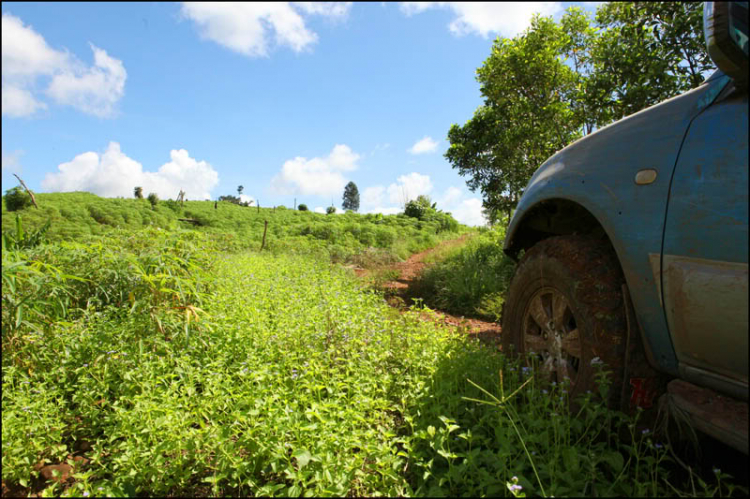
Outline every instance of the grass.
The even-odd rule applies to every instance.
[[[748,493],[721,472],[686,483],[671,472],[667,445],[648,432],[638,432],[635,420],[601,406],[602,393],[586,394],[577,413],[569,413],[566,386],[551,386],[497,351],[452,328],[419,319],[430,309],[399,313],[385,305],[382,294],[365,289],[346,269],[332,263],[329,247],[296,244],[293,235],[269,252],[239,251],[233,233],[149,228],[137,231],[111,230],[82,242],[60,241],[2,251],[2,480],[46,496],[225,495],[308,496],[671,495],[708,496]],[[71,481],[39,480],[38,465],[70,462],[80,455],[89,461],[75,467]],[[607,376],[602,372],[600,390],[607,390]]]
[[[425,298],[426,304],[434,308],[461,315],[480,318],[492,321],[499,321],[506,291],[515,268],[515,264],[502,250],[504,231],[499,229],[481,231],[477,236],[470,238],[466,244],[450,248],[432,255],[432,260],[435,264],[427,267],[419,277],[414,293]]]
[[[368,253],[381,252],[376,258],[405,259],[411,254],[428,248],[447,238],[452,238],[468,230],[443,213],[433,221],[422,221],[403,215],[384,216],[379,214],[362,215],[353,213],[327,215],[289,209],[282,206],[271,208],[244,207],[229,202],[187,201],[183,206],[173,200],[161,201],[154,209],[146,199],[122,199],[102,198],[87,192],[36,194],[40,209],[30,207],[10,213],[3,202],[2,215],[3,227],[14,226],[16,214],[20,214],[26,231],[34,231],[51,222],[46,236],[50,241],[83,240],[92,236],[104,235],[121,230],[132,231],[147,228],[157,228],[170,231],[193,228],[200,232],[221,235],[232,241],[235,249],[260,249],[267,221],[266,247],[271,251],[288,253],[302,246],[305,253],[312,249],[320,252],[326,252],[333,261],[351,260]],[[178,219],[197,220],[197,226]]]

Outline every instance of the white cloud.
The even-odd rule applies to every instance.
[[[188,199],[210,199],[210,192],[218,183],[218,174],[209,163],[191,158],[185,149],[170,150],[171,161],[161,166],[156,172],[144,171],[141,164],[125,155],[117,142],[110,142],[106,150],[101,156],[95,152],[86,152],[76,156],[72,161],[58,165],[59,173],[48,173],[41,182],[44,190],[52,192],[87,191],[105,197],[132,197],[135,186],[141,186],[145,194],[154,192],[164,199],[176,198],[180,190],[184,190]]]
[[[252,204],[256,203],[255,202],[255,200],[252,196],[244,195],[246,194],[241,194],[239,197],[241,203],[249,202]]]
[[[14,85],[3,80],[2,85],[2,114],[12,117],[20,117],[29,116],[33,114],[38,110],[47,108],[46,104],[37,100],[31,92],[18,85]]]
[[[406,202],[415,199],[420,195],[430,193],[433,187],[429,176],[413,172],[407,175],[403,175],[398,177],[396,182],[390,184],[387,188],[381,185],[377,185],[368,187],[363,190],[360,197],[361,207],[360,211],[363,213],[381,213],[385,215],[403,212],[403,208]]]
[[[434,190],[429,176],[413,172],[408,175],[401,176],[386,188],[381,185],[370,186],[363,190],[361,196],[361,213],[381,213],[385,215],[402,213],[405,201],[414,199],[421,194],[428,195]],[[433,199],[437,204],[437,209],[451,213],[456,220],[465,225],[476,226],[486,225],[487,221],[482,214],[482,200],[475,197],[467,197],[465,190],[451,185],[442,194],[436,195]]]
[[[12,174],[14,173],[19,174],[21,173],[22,169],[20,161],[20,157],[23,155],[23,151],[19,150],[14,151],[9,153],[2,152],[2,171],[6,171]]]
[[[389,149],[391,144],[387,143],[382,143],[384,144],[376,144],[374,148],[370,154],[370,156],[373,156],[378,153],[383,152]]]
[[[44,38],[29,26],[24,26],[20,18],[6,12],[2,16],[2,114],[14,117],[29,116],[48,106],[38,98],[37,80],[41,77],[47,77],[51,79],[45,93],[59,104],[72,106],[86,113],[102,117],[112,116],[115,111],[115,104],[122,98],[127,74],[121,61],[109,56],[106,51],[90,44],[94,57],[94,66],[88,66],[66,51],[58,51],[48,46]]]
[[[299,157],[286,161],[281,170],[271,181],[271,187],[275,194],[290,195],[294,194],[327,196],[338,195],[342,192],[347,181],[342,172],[355,170],[360,156],[352,151],[348,146],[339,144],[335,146],[329,155],[324,158],[317,157],[310,159]]]
[[[384,215],[395,215],[403,212],[403,209],[398,207],[386,207],[378,206],[365,210],[359,210],[364,214],[376,213],[380,213]]]
[[[468,198],[463,200],[455,206],[449,208],[443,208],[444,211],[451,212],[452,216],[458,221],[463,224],[471,226],[481,226],[486,225],[487,221],[482,212],[482,200],[478,198]]]
[[[200,36],[248,57],[267,57],[269,52],[269,38],[273,37],[276,44],[280,46],[286,46],[299,53],[308,48],[318,40],[317,35],[308,29],[300,13],[320,15],[335,19],[346,16],[350,8],[350,3],[274,2],[186,2],[182,4],[181,13],[195,23],[199,28]]]
[[[323,15],[334,19],[346,17],[351,7],[352,2],[293,2],[294,6],[298,7],[306,13],[313,14]]]
[[[113,116],[116,103],[122,98],[127,74],[121,61],[111,57],[102,49],[90,44],[91,48],[94,53],[94,66],[88,68],[78,64],[74,70],[63,72],[54,76],[47,90],[47,94],[60,104],[69,105],[89,114],[101,117]]]
[[[492,34],[497,34],[507,37],[513,37],[529,27],[532,15],[537,12],[545,16],[557,14],[563,10],[561,2],[401,2],[401,10],[405,15],[409,16],[421,13],[429,9],[437,8],[448,9],[452,11],[456,17],[449,24],[450,31],[456,35],[475,33],[487,39]]]
[[[316,207],[314,210],[315,213],[324,214],[326,214],[326,209],[322,207]]]
[[[440,206],[448,206],[453,205],[459,201],[463,196],[463,191],[457,187],[451,186],[442,194],[436,200]]]
[[[438,143],[434,141],[431,137],[426,136],[414,144],[408,151],[412,154],[422,154],[434,152],[437,150]]]
[[[397,182],[389,185],[387,192],[391,203],[397,203],[403,207],[409,201],[415,199],[420,195],[428,195],[431,191],[433,187],[429,176],[420,174],[413,171],[412,173],[398,177]]]
[[[31,26],[24,26],[21,19],[8,13],[2,13],[2,73],[5,78],[6,72],[13,75],[34,77],[41,74],[52,74],[68,64],[69,55],[65,52],[57,51],[49,47],[43,37],[34,31]]]
[[[382,204],[385,191],[385,187],[378,185],[376,186],[368,187],[362,192],[361,197],[361,205],[364,207],[374,207]]]

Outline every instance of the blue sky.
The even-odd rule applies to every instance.
[[[2,3],[2,190],[16,186],[15,172],[36,192],[87,191],[106,197],[131,197],[135,186],[171,199],[183,188],[188,199],[213,199],[226,194],[237,195],[237,185],[244,185],[244,196],[264,206],[304,204],[319,211],[333,203],[340,210],[344,184],[354,180],[361,195],[360,212],[397,213],[405,201],[425,193],[464,224],[482,225],[480,194],[471,192],[443,156],[448,147],[447,132],[452,123],[464,124],[482,102],[474,73],[489,54],[495,36],[513,36],[527,27],[533,11],[560,17],[568,3],[228,3]],[[592,12],[596,4],[580,4]]]

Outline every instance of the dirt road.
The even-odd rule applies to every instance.
[[[438,246],[412,255],[407,261],[394,264],[386,267],[400,272],[398,279],[383,284],[382,288],[400,298],[398,299],[387,299],[388,303],[397,307],[410,306],[415,298],[422,298],[416,294],[414,285],[418,279],[420,274],[429,264],[424,262],[425,258],[439,250],[464,244],[469,236],[464,235],[459,238],[442,242]],[[493,344],[500,348],[500,339],[501,327],[498,323],[452,315],[436,309],[438,320],[448,325],[463,329],[468,334],[475,335],[482,340]],[[357,275],[364,278],[369,272],[362,269],[355,269]]]

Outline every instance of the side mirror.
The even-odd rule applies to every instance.
[[[705,2],[703,20],[705,41],[709,55],[718,68],[733,79],[738,84],[746,84],[748,76],[748,2]]]

